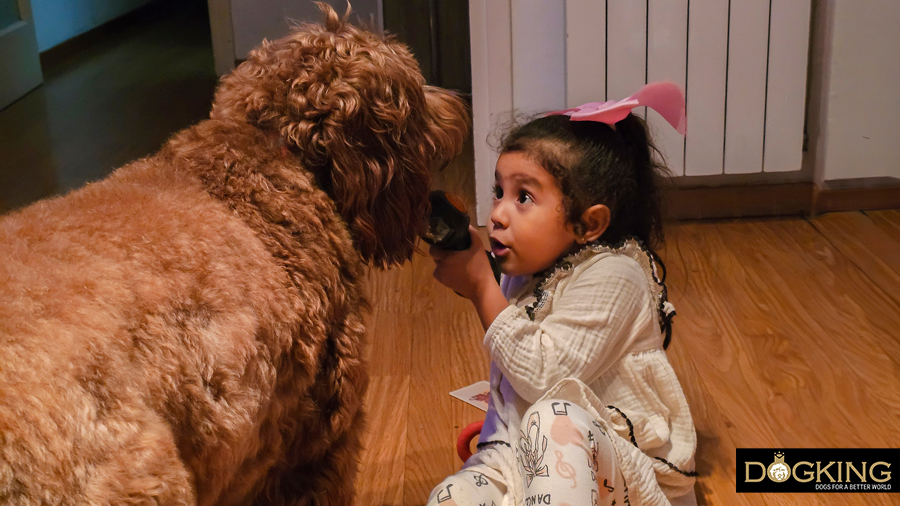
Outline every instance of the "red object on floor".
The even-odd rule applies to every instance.
[[[457,441],[457,454],[464,463],[473,455],[470,449],[471,440],[480,434],[484,422],[482,420],[472,423],[464,428],[460,434]]]

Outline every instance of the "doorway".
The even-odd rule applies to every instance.
[[[7,106],[39,85],[43,80],[29,0],[0,0],[0,111]]]
[[[41,198],[63,193],[100,179],[122,165],[154,152],[175,132],[208,117],[217,78],[214,68],[206,3],[202,0],[155,0],[127,14],[41,53],[39,59],[45,83],[11,103],[0,114],[0,214],[21,207]]]

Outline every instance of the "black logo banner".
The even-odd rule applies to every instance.
[[[900,491],[900,449],[805,449],[801,448],[771,449],[740,449],[736,449],[736,491],[740,493],[777,493],[818,492],[887,493]]]

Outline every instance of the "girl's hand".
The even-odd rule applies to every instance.
[[[433,246],[429,247],[429,253],[435,261],[436,267],[433,275],[441,283],[462,296],[472,300],[485,290],[489,284],[497,285],[482,241],[475,228],[470,225],[469,230],[471,238],[471,245],[467,250],[459,251],[446,250]]]
[[[478,314],[484,329],[487,330],[495,319],[508,305],[495,278],[482,241],[475,228],[470,225],[469,230],[472,241],[471,247],[463,251],[450,251],[431,246],[429,252],[436,262],[434,276],[438,281],[462,296],[471,300]]]

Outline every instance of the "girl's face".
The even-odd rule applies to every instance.
[[[513,276],[536,273],[551,267],[563,254],[572,250],[577,238],[573,227],[566,220],[561,192],[551,174],[519,152],[501,154],[496,166],[494,196],[489,229],[491,249],[504,273]]]

